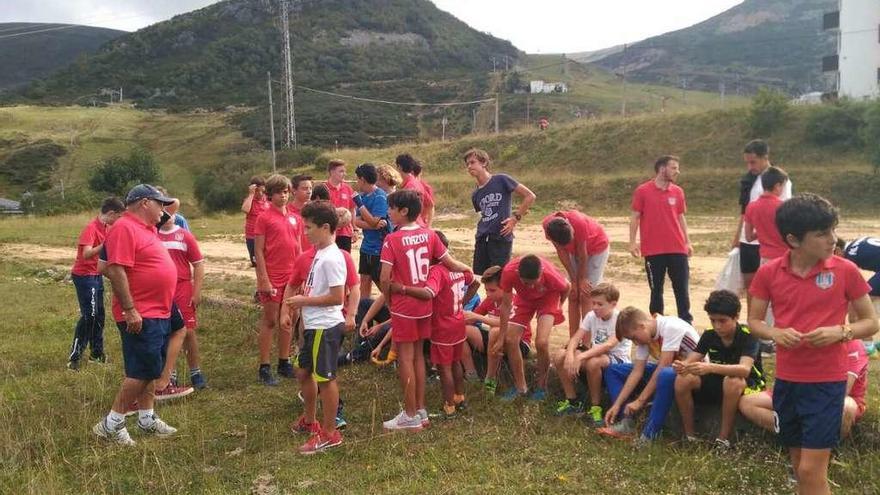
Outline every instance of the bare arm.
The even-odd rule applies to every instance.
[[[142,319],[135,306],[130,291],[126,273],[123,266],[115,264],[109,264],[106,268],[106,275],[111,282],[114,293],[119,301],[123,311],[123,315],[126,323],[126,331],[132,333],[139,333],[142,326]]]
[[[200,261],[200,262],[193,264],[193,289],[192,300],[193,304],[197,306],[200,302],[201,296],[201,292],[205,275],[205,268],[204,261]]]
[[[293,307],[301,307],[306,306],[313,307],[330,306],[343,305],[345,302],[344,285],[330,287],[328,293],[320,296],[303,296],[305,295],[294,296],[286,301]]]
[[[683,231],[686,243],[688,254],[689,257],[693,254],[693,250],[691,242],[689,235],[686,219],[684,214],[680,214],[679,217],[680,224]]]
[[[250,212],[254,198],[254,192],[255,191],[251,190],[244,200],[241,206],[241,211],[247,214]]]
[[[638,232],[641,214],[639,211],[632,211],[631,213],[629,229],[629,236],[630,252],[632,256],[637,258],[641,256],[640,248],[636,241],[636,237]]]
[[[731,248],[738,247],[740,243],[740,235],[742,231],[743,227],[744,219],[742,215],[739,215],[738,221],[733,240],[731,243]]]
[[[94,257],[98,255],[103,247],[103,243],[93,247],[84,245],[83,246],[82,255],[84,259],[89,259]]]
[[[426,288],[411,286],[407,286],[396,283],[390,283],[390,290],[392,294],[398,294],[407,295],[422,300],[431,300],[434,296],[433,292]]]
[[[513,193],[517,194],[520,198],[520,204],[517,213],[521,216],[525,216],[536,199],[536,195],[529,188],[522,184],[518,184],[518,186],[514,189]]]
[[[391,276],[392,266],[386,263],[382,263],[380,275],[379,288],[384,300],[390,305],[391,300],[390,293]]]
[[[613,405],[609,410],[609,414],[614,409],[619,410],[637,387],[641,380],[645,370],[647,361],[645,360],[637,360],[633,362],[633,368],[626,380],[618,396]],[[608,419],[608,415],[606,415],[606,420]],[[617,416],[615,414],[611,416]]]
[[[456,272],[464,272],[471,271],[471,268],[467,265],[457,260],[447,251],[447,254],[440,259],[440,262],[445,266],[451,271]]]
[[[271,291],[272,288],[270,283],[266,266],[264,250],[265,248],[265,236],[260,235],[255,237],[254,241],[255,245],[254,249],[255,253],[256,268],[257,286],[257,290],[265,293]]]
[[[745,239],[750,242],[757,240],[757,234],[755,230],[753,225],[748,222],[740,220],[744,230],[745,235]]]
[[[606,354],[619,344],[619,341],[615,335],[611,334],[605,342],[593,346],[578,355],[578,359],[582,360]]]

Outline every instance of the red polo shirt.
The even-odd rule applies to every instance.
[[[748,205],[743,219],[754,227],[760,244],[759,251],[760,257],[766,259],[775,259],[785,254],[789,249],[783,240],[775,221],[776,211],[783,202],[778,196],[765,192],[757,199]]]
[[[288,281],[293,271],[296,259],[301,252],[300,240],[303,228],[303,223],[301,217],[285,207],[283,212],[272,205],[267,211],[258,218],[254,230],[255,236],[264,236],[265,240],[264,249],[264,257],[268,276],[273,287],[283,287]]]
[[[417,220],[418,224],[423,227],[427,225],[426,218],[426,214],[429,206],[433,205],[433,198],[426,188],[424,183],[414,176],[410,174],[404,174],[401,189],[409,189],[417,191],[421,194],[421,204],[422,210]]]
[[[75,261],[71,271],[72,275],[85,276],[95,276],[100,275],[97,269],[97,265],[98,253],[87,259],[83,257],[83,250],[86,248],[92,248],[103,243],[105,239],[107,231],[107,225],[97,217],[90,222],[86,226],[82,231],[77,242],[77,253]]]
[[[126,211],[107,233],[105,244],[108,265],[119,265],[124,267],[130,291],[135,307],[142,318],[169,318],[173,296],[177,283],[177,269],[168,251],[158,237],[156,227],[144,223],[137,217]],[[120,302],[114,293],[112,310],[115,321],[120,322],[124,321]]]
[[[327,187],[330,195],[330,202],[337,208],[341,207],[352,211],[355,207],[353,200],[354,192],[350,185],[344,182],[337,187],[332,185],[329,180],[324,183]],[[336,237],[352,237],[353,231],[352,223],[336,230]]]
[[[568,282],[560,273],[553,264],[544,259],[539,257],[542,269],[538,282],[531,286],[526,286],[519,277],[519,266],[522,259],[518,257],[507,263],[503,269],[500,284],[501,289],[506,292],[515,291],[518,298],[535,304],[549,294],[553,293],[564,294],[568,287]]]
[[[251,208],[246,215],[245,224],[245,235],[246,239],[252,239],[255,237],[254,230],[257,218],[272,206],[265,196],[261,199],[253,199]]]
[[[818,262],[804,278],[790,271],[790,253],[761,266],[755,276],[749,290],[751,296],[771,302],[776,328],[792,328],[801,333],[808,333],[819,327],[845,324],[849,303],[868,293],[870,289],[854,263],[836,256]],[[848,365],[846,347],[842,342],[822,347],[815,347],[804,341],[794,348],[777,347],[776,377],[789,381],[807,383],[841,381],[846,380]]]
[[[639,231],[642,257],[663,254],[687,254],[687,244],[683,228],[680,223],[679,216],[686,213],[686,205],[684,192],[680,187],[674,184],[670,184],[667,189],[658,188],[653,179],[639,186],[634,193],[631,207],[633,211],[640,213]]]
[[[178,281],[188,281],[192,280],[192,270],[191,265],[203,262],[204,260],[197,241],[193,234],[189,231],[178,226],[174,225],[169,231],[158,230],[158,235],[159,239],[168,251],[176,267]]]
[[[585,244],[587,253],[590,256],[604,252],[609,247],[609,240],[602,226],[594,219],[578,211],[569,210],[567,211],[558,211],[549,215],[544,218],[542,223],[544,230],[546,239],[550,240],[546,233],[547,226],[554,218],[561,217],[567,219],[572,226],[573,232],[572,242],[562,247],[565,251],[571,254],[576,254],[577,250],[577,246]]]

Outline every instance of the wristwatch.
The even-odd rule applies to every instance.
[[[853,338],[853,331],[849,325],[844,324],[842,327],[843,341],[848,342],[852,340]]]
[[[514,212],[512,216],[518,221],[520,221],[522,220],[522,216],[520,213],[516,212]]]

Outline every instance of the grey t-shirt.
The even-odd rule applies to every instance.
[[[475,211],[479,212],[481,216],[477,226],[476,237],[480,238],[489,234],[499,235],[502,227],[502,221],[511,216],[511,194],[519,184],[516,180],[505,174],[494,174],[487,183],[476,188],[472,194],[472,201]],[[513,235],[509,235],[506,239],[511,239]]]

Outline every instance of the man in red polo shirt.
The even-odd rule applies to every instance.
[[[330,201],[336,208],[343,208],[349,211],[351,215],[350,218],[355,218],[355,204],[353,198],[355,194],[351,186],[345,182],[346,165],[344,161],[336,159],[330,161],[328,165],[328,179],[325,183],[330,194]],[[353,225],[349,222],[348,224],[341,225],[336,232],[336,243],[339,248],[350,253],[352,248],[353,241],[355,240]]]
[[[75,371],[80,368],[80,360],[87,345],[91,345],[90,361],[100,363],[106,362],[103,345],[103,335],[105,315],[104,304],[104,289],[103,280],[97,266],[98,255],[103,247],[107,230],[119,217],[126,208],[118,198],[110,197],[103,201],[99,215],[90,222],[82,231],[77,243],[77,256],[71,271],[72,279],[76,292],[80,310],[80,317],[75,328],[74,338],[68,358],[67,368]]]
[[[107,256],[106,274],[113,286],[113,315],[121,334],[125,377],[108,415],[93,427],[93,432],[100,437],[124,445],[135,445],[125,427],[125,413],[127,406],[136,400],[139,405],[137,426],[142,432],[162,437],[173,435],[178,430],[167,425],[155,415],[153,409],[155,380],[161,376],[164,363],[173,297],[177,281],[177,270],[167,250],[159,239],[155,225],[161,221],[164,207],[173,204],[175,200],[165,197],[153,186],[141,184],[132,188],[125,200],[127,210],[108,233],[104,245]]]
[[[679,158],[667,154],[654,162],[655,177],[639,186],[634,193],[631,207],[632,211],[630,225],[630,251],[633,257],[644,257],[650,292],[650,313],[655,314],[664,314],[663,287],[667,271],[672,283],[679,318],[692,324],[693,318],[690,312],[689,291],[689,258],[693,253],[685,221],[686,205],[684,191],[675,183],[680,173]],[[635,242],[638,231],[640,243]]]

